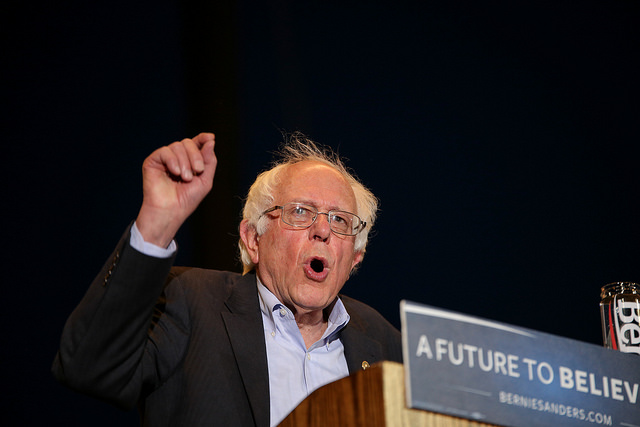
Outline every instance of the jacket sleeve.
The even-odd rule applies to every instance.
[[[52,372],[59,381],[73,389],[110,402],[123,409],[133,409],[146,388],[154,388],[169,375],[179,359],[188,339],[188,312],[180,309],[181,290],[177,287],[167,293],[164,286],[174,259],[162,259],[146,256],[129,246],[130,233],[127,231],[79,304],[68,319],[63,330],[60,347],[53,364]],[[160,351],[166,346],[172,351]]]

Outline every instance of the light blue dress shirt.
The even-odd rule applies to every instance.
[[[349,372],[344,352],[344,347],[339,338],[339,331],[346,326],[350,318],[341,300],[338,298],[329,316],[327,328],[322,337],[307,349],[292,312],[277,299],[258,279],[257,284],[264,328],[268,364],[270,397],[270,425],[276,426],[303,400],[312,392],[322,386],[347,376]],[[165,249],[144,241],[135,223],[131,230],[130,245],[143,254],[160,258],[169,258],[176,250],[176,245],[174,241]]]
[[[327,328],[322,337],[307,349],[303,338],[292,312],[277,299],[258,279],[258,289],[264,329],[267,354],[269,375],[271,426],[276,426],[305,398],[317,388],[344,377],[349,374],[343,345],[339,338],[339,331],[349,322],[349,317],[341,300],[337,300],[329,316]]]

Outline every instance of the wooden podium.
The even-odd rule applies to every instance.
[[[391,362],[383,362],[316,390],[295,409],[279,426],[286,427],[325,427],[330,426],[351,427],[489,427],[493,425],[420,410],[405,408],[405,397],[404,369],[402,364]]]

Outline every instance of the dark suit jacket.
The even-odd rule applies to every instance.
[[[192,268],[171,268],[173,259],[164,260],[145,256],[129,246],[128,231],[65,325],[58,354],[53,364],[53,372],[57,379],[72,388],[110,402],[124,409],[139,408],[145,426],[193,426],[204,425],[269,427],[269,383],[265,342],[255,276]],[[352,319],[340,334],[350,373],[361,368],[363,360],[372,363],[384,360],[402,361],[400,333],[371,307],[344,296],[340,296]]]

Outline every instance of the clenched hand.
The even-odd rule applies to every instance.
[[[202,133],[192,139],[185,139],[157,149],[143,163],[143,203],[135,223],[146,241],[162,247],[167,247],[184,221],[197,207],[211,189],[217,163],[214,151],[215,137],[213,133]]]

